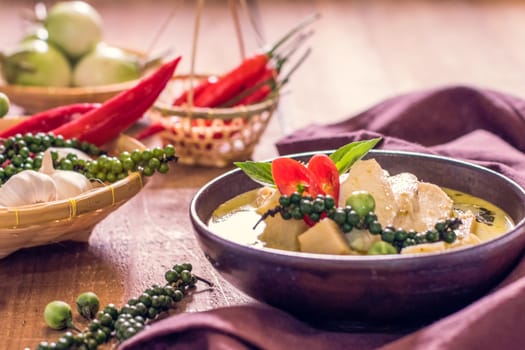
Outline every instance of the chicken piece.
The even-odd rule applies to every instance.
[[[415,230],[422,231],[428,229],[432,229],[436,223],[436,222],[448,219],[452,216],[453,202],[451,198],[438,186],[434,184],[424,182],[420,182],[418,186],[418,216],[425,227],[419,227]]]
[[[447,245],[448,248],[455,248],[463,246],[475,245],[482,242],[480,238],[474,233],[477,225],[476,218],[472,211],[468,210],[469,211],[457,213],[457,217],[461,220],[462,223],[459,228],[455,230],[457,235],[457,239],[452,243]]]
[[[418,185],[419,183],[417,178],[414,174],[408,173],[401,173],[394,176],[387,177],[387,179],[392,189],[399,213],[405,213],[414,212],[415,199],[417,195]]]
[[[341,184],[339,206],[344,207],[347,199],[353,192],[363,190],[367,191],[374,197],[376,205],[375,212],[379,221],[383,227],[392,224],[397,212],[397,207],[392,189],[387,178],[387,174],[380,166],[374,158],[367,160],[360,160],[353,164],[346,179]]]

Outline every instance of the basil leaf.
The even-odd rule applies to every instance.
[[[274,186],[274,182],[271,169],[271,162],[262,162],[246,161],[244,162],[234,162],[235,165],[240,168],[251,178],[255,181],[260,183],[264,185],[269,185]]]
[[[345,173],[356,161],[360,159],[382,139],[380,138],[373,139],[353,142],[344,146],[343,146],[330,155],[330,157],[334,162],[338,170],[339,174]]]

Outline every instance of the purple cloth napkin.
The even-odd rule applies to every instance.
[[[312,328],[283,312],[261,304],[256,304],[223,308],[204,312],[180,314],[160,321],[122,345],[121,349],[300,349],[355,349],[360,350],[381,348],[385,350],[482,349],[525,349],[525,257],[502,283],[491,293],[461,310],[426,327],[409,334],[351,333],[329,332]],[[380,136],[385,138],[378,148],[417,151],[444,155],[469,160],[488,167],[506,175],[525,187],[525,100],[489,90],[458,86],[413,93],[389,99],[352,118],[330,125],[312,125],[297,131],[278,142],[277,147],[281,154],[336,148],[351,141]]]

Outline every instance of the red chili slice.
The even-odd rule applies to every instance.
[[[339,173],[335,164],[330,158],[330,157],[324,154],[317,154],[312,157],[308,163],[307,167],[309,171],[313,174],[322,192],[322,193],[330,195],[334,198],[337,204],[338,200],[340,187]]]
[[[316,181],[316,177],[301,163],[291,158],[279,158],[272,161],[272,175],[275,183],[281,194],[290,195],[295,192],[306,193],[312,196],[323,193]]]

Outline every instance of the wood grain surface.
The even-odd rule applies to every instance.
[[[314,12],[322,13],[322,18],[314,26],[315,34],[308,43],[314,49],[308,60],[293,77],[280,104],[279,112],[272,120],[254,154],[254,158],[259,160],[277,155],[274,144],[280,137],[307,124],[335,122],[364,109],[387,97],[417,89],[449,84],[464,84],[487,87],[521,95],[525,95],[525,1],[417,1],[413,0],[343,1],[320,0],[298,1],[275,1],[259,1],[258,5],[264,36],[268,42],[274,41],[302,18]],[[166,176],[156,175],[140,193],[96,226],[88,243],[59,243],[16,252],[0,261],[0,313],[4,321],[0,330],[0,349],[19,349],[36,346],[40,340],[56,340],[60,333],[47,329],[42,316],[45,304],[58,298],[73,304],[77,294],[90,290],[98,293],[102,303],[121,304],[153,283],[162,283],[164,272],[174,264],[188,261],[194,264],[197,273],[213,281],[217,285],[211,292],[202,286],[177,312],[191,312],[244,303],[251,300],[221,279],[205,259],[194,237],[188,215],[190,199],[202,185],[228,169],[221,169],[176,165]],[[188,72],[195,14],[195,2],[170,0],[142,1],[132,0],[92,1],[104,18],[105,41],[157,54],[170,47],[174,54],[182,54],[184,58],[179,71]],[[227,1],[207,1],[199,35],[196,66],[199,71],[224,72],[239,62],[240,54]],[[0,0],[0,49],[7,49],[21,38],[26,24],[21,18],[22,9],[32,7],[34,1]],[[255,52],[258,43],[244,19],[247,52]],[[174,15],[161,34],[157,35],[171,10]]]

